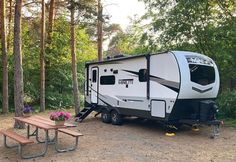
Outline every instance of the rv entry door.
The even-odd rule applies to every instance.
[[[91,103],[96,103],[97,105],[98,101],[98,67],[94,67],[93,69],[92,67],[92,73],[91,88]]]

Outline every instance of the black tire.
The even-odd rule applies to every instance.
[[[103,111],[102,109],[101,115],[102,121],[105,123],[110,123],[111,121],[111,115],[109,111],[105,109]]]
[[[122,125],[122,118],[121,114],[120,114],[115,110],[114,109],[111,113],[111,121],[113,125]]]

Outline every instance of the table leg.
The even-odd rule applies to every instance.
[[[25,156],[27,155],[23,155],[23,150],[22,152],[23,148],[24,145],[19,145],[18,149],[19,153],[19,155],[22,157],[20,158],[27,159],[38,157],[43,156],[47,153],[48,147],[48,139],[49,141],[48,137],[49,139],[48,130],[45,130],[45,140],[44,147],[43,151],[37,154],[29,155]]]
[[[45,143],[45,141],[40,141],[39,136],[39,129],[37,126],[36,128],[32,134],[30,134],[30,126],[28,123],[27,128],[27,136],[28,140],[31,136],[35,136],[37,142],[40,143]],[[51,140],[49,136],[48,139],[49,144],[54,144],[55,142],[55,134],[54,136]]]
[[[30,136],[30,125],[28,123],[27,128],[27,137],[29,140]]]
[[[58,144],[59,146],[58,141],[58,132],[56,129],[55,136],[55,150],[60,153],[64,152],[73,151],[77,148],[78,144],[78,138],[80,137],[76,136],[78,137],[73,137],[75,138],[75,142],[74,146],[67,148],[63,149],[59,148]]]
[[[47,138],[46,138],[45,137],[45,141],[40,141],[39,138],[38,133],[39,135],[39,128],[36,128],[36,134],[35,132],[36,140],[38,143],[45,143],[46,141],[46,139],[49,139]]]
[[[27,136],[28,140],[31,136],[36,136],[36,140],[38,137],[37,138],[38,135],[38,128],[35,128],[34,132],[30,134],[30,125],[28,123],[27,128]]]
[[[49,134],[47,139],[48,141],[47,140],[48,144],[55,144],[55,134],[54,136],[51,140]],[[38,132],[39,132],[37,127],[36,136],[35,134],[36,138],[36,141],[39,143],[45,143],[45,141],[40,141],[39,139]],[[45,138],[45,140],[46,140],[46,139]]]
[[[4,146],[7,148],[13,148],[18,146],[18,144],[14,145],[8,145],[7,143],[7,139],[5,135],[3,135],[4,137]]]

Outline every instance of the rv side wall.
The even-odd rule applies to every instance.
[[[138,58],[127,60],[117,61],[105,63],[104,64],[96,65],[89,66],[90,76],[89,80],[90,90],[92,89],[91,85],[93,76],[92,71],[93,67],[98,67],[99,75],[97,80],[98,82],[98,105],[108,106],[113,107],[130,109],[150,111],[150,108],[148,107],[147,92],[147,82],[140,80],[139,75],[140,71],[147,68],[147,61],[145,57],[140,57],[142,58]]]
[[[167,113],[171,113],[173,107],[177,98],[180,86],[180,79],[179,68],[175,58],[173,54],[169,53],[165,53],[167,54],[152,55],[150,59],[150,90],[151,108],[152,116],[163,118],[165,118],[166,114],[163,114],[163,112]]]

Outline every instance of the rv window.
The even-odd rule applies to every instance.
[[[147,69],[140,69],[139,72],[139,81],[142,82],[146,82],[148,78],[147,73]]]
[[[110,75],[108,76],[101,76],[100,79],[100,84],[103,85],[114,85],[115,83],[115,76],[114,75]]]
[[[97,70],[93,70],[92,73],[92,82],[98,82],[96,81],[97,79]]]
[[[201,85],[205,85],[210,84],[215,82],[215,72],[214,67],[210,66],[202,65],[193,64],[189,64],[190,73],[191,81],[197,83]]]

